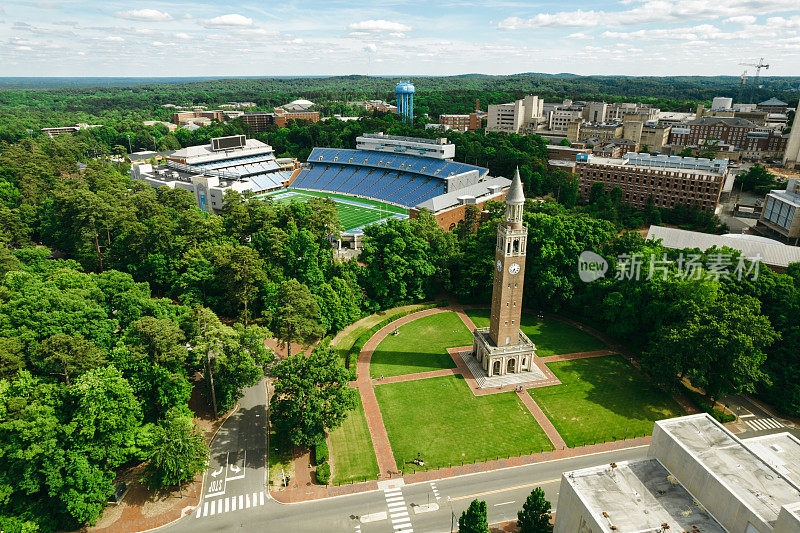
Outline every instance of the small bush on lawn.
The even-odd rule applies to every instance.
[[[318,465],[316,469],[316,479],[319,484],[327,485],[330,481],[331,474],[330,465],[327,463],[323,463]]]

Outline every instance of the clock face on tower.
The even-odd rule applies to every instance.
[[[516,263],[514,263],[509,266],[508,270],[510,274],[514,275],[520,272],[520,265]]]
[[[497,260],[496,267],[498,272],[500,272],[502,269],[502,264],[501,260]]]

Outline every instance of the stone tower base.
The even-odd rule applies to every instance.
[[[473,332],[473,347],[472,354],[476,359],[489,377],[514,373],[535,372],[540,373],[534,362],[535,354],[535,344],[520,330],[518,343],[501,346],[495,346],[489,334],[489,327],[485,328],[476,328]]]

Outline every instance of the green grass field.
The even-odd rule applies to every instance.
[[[335,483],[340,484],[357,482],[376,478],[378,471],[378,467],[365,416],[364,409],[359,396],[357,409],[352,411],[344,423],[330,434],[331,456],[331,462],[333,466],[332,478]]]
[[[398,335],[389,334],[378,346],[372,356],[370,367],[370,377],[393,376],[441,369],[452,368],[456,366],[445,348],[472,345],[472,335],[455,312],[442,312],[415,320],[400,327]]]
[[[650,435],[656,420],[685,415],[683,409],[666,393],[656,387],[638,370],[619,355],[608,356],[549,363],[549,367],[563,384],[527,390],[546,414],[569,447],[621,439],[628,437]]]
[[[374,200],[327,192],[290,189],[285,189],[259,195],[260,198],[271,197],[276,201],[286,202],[295,201],[305,202],[314,197],[327,197],[336,202],[339,218],[345,231],[346,232],[356,228],[376,222],[394,214],[408,216],[408,210],[391,204],[384,203]]]
[[[534,314],[522,313],[521,330],[536,344],[536,355],[542,357],[570,353],[600,350],[607,348],[604,342],[589,334],[565,323],[552,319],[538,319]],[[489,327],[489,309],[469,309],[465,312],[473,321],[477,327]]]
[[[511,392],[475,397],[461,376],[447,376],[435,378],[381,385],[374,388],[398,468],[411,468],[403,461],[410,461],[420,453],[426,467],[446,467],[450,465],[514,456],[553,449],[544,432],[515,393]]]

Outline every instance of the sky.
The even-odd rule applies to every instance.
[[[755,69],[739,63],[755,63],[762,55],[770,66],[762,75],[800,75],[800,0],[623,0],[619,1],[427,0],[228,0],[224,1],[0,0],[0,76],[265,76],[365,74],[370,75],[450,75],[468,73],[503,74],[531,72],[638,75],[739,75],[746,69],[751,76]]]

